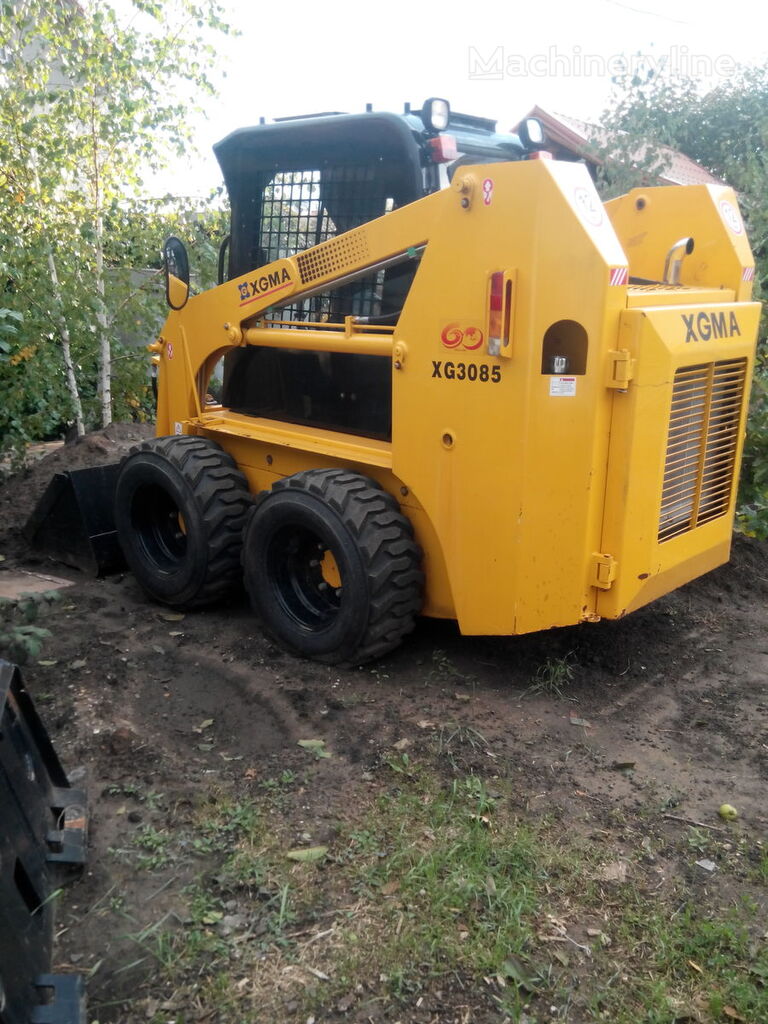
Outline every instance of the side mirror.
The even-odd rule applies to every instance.
[[[518,130],[519,136],[526,150],[534,150],[542,148],[545,144],[544,131],[541,121],[537,118],[529,117],[522,122]]]
[[[184,244],[176,236],[171,236],[165,242],[163,248],[163,260],[164,264],[167,305],[174,310],[180,310],[186,305],[189,295],[190,276],[188,255]]]
[[[226,259],[230,244],[231,239],[231,235],[227,234],[223,239],[220,246],[218,256],[218,265],[217,284],[220,285],[224,283],[225,279],[225,271]]]

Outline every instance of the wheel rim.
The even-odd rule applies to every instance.
[[[274,532],[268,544],[266,565],[273,595],[282,612],[304,629],[315,631],[329,627],[337,618],[341,605],[342,587],[334,553],[320,536],[307,528],[296,525],[287,525]]]
[[[137,491],[132,504],[131,521],[136,540],[144,556],[150,560],[161,570],[171,571],[177,567],[187,554],[187,541],[185,524],[181,513],[176,503],[165,489],[155,486],[148,486]]]

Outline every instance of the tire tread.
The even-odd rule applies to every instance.
[[[204,607],[225,599],[240,585],[242,536],[248,510],[252,501],[246,479],[231,456],[214,441],[192,435],[179,435],[147,440],[131,449],[122,464],[138,454],[154,454],[166,460],[183,476],[198,506],[205,526],[208,556],[204,580],[193,596],[173,605],[189,609]]]
[[[355,540],[366,566],[369,588],[369,613],[367,626],[353,654],[322,656],[319,660],[333,664],[343,663],[357,665],[381,656],[394,649],[413,628],[423,600],[424,573],[421,568],[422,552],[415,540],[411,523],[401,511],[398,502],[374,480],[345,469],[329,468],[303,471],[277,481],[261,499],[266,501],[271,493],[283,491],[304,491],[320,500],[336,513]]]

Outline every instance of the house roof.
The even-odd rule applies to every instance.
[[[562,114],[547,111],[536,104],[527,116],[538,118],[544,126],[546,137],[553,144],[594,165],[599,165],[604,161],[596,149],[609,143],[610,135],[600,126]],[[659,146],[666,165],[659,177],[660,183],[680,185],[703,184],[723,184],[722,180],[716,177],[703,167],[684,154],[667,146]],[[639,161],[644,154],[642,149],[636,153]]]

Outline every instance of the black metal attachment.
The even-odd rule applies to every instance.
[[[0,1021],[4,1024],[47,1024],[80,1024],[84,1017],[81,981],[50,976],[53,927],[54,895],[58,886],[72,878],[85,859],[87,810],[85,792],[71,787],[46,731],[23,684],[18,667],[0,659]],[[41,995],[53,990],[53,1000],[41,999]]]
[[[42,1001],[33,1008],[29,1018],[30,1024],[86,1024],[85,985],[81,975],[60,975],[42,974],[35,979],[34,986]]]
[[[124,562],[115,527],[113,510],[115,487],[120,464],[108,465],[56,474],[49,483],[23,530],[23,534],[32,547],[41,550],[56,560],[95,576],[105,575],[122,567]]]

